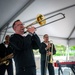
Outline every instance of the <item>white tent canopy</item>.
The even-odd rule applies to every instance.
[[[0,15],[1,19],[0,20],[0,25],[1,39],[3,39],[3,35],[5,35],[5,33],[10,35],[14,32],[13,31],[11,27],[12,23],[16,20],[19,19],[23,22],[25,22],[25,26],[35,21],[37,19],[35,19],[37,15],[37,14],[41,14],[45,15],[46,18],[50,16],[54,15],[58,13],[63,13],[65,16],[65,18],[55,22],[42,27],[37,29],[36,33],[38,34],[42,42],[42,37],[46,32],[49,35],[51,40],[53,40],[54,43],[57,44],[69,45],[70,46],[75,45],[75,0],[60,0],[62,1],[58,0],[1,0],[0,5],[0,12],[1,10]],[[59,16],[56,17],[55,17],[52,19],[47,20],[47,23],[53,20],[54,19],[55,19],[59,18],[60,15],[60,18],[61,16],[60,14]]]

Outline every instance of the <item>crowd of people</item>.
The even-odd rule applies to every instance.
[[[0,63],[3,63],[0,66],[0,75],[5,75],[5,71],[7,70],[8,75],[13,75],[13,67],[12,58],[14,59],[16,70],[16,75],[36,75],[36,67],[35,60],[34,56],[33,49],[35,50],[39,49],[39,51],[41,55],[41,64],[40,62],[41,66],[41,75],[46,75],[46,68],[48,68],[49,74],[50,75],[55,75],[54,70],[53,64],[52,62],[48,62],[48,60],[52,59],[53,62],[53,60],[52,55],[56,53],[56,51],[55,47],[53,43],[50,43],[48,34],[44,34],[43,38],[44,40],[45,41],[41,42],[39,37],[38,36],[35,31],[36,31],[36,28],[32,26],[27,28],[27,33],[24,37],[24,32],[25,28],[23,24],[20,20],[16,20],[13,24],[12,27],[15,33],[10,36],[8,35],[6,35],[5,40],[5,41],[0,44]],[[7,56],[11,54],[13,55],[10,59],[10,55],[9,57],[9,59]],[[3,59],[5,58],[7,57],[7,59]]]

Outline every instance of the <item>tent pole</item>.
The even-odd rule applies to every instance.
[[[70,60],[69,59],[69,40],[67,40],[67,44],[66,53],[66,61]]]

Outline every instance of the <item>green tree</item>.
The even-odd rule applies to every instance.
[[[71,50],[75,50],[75,46],[71,46],[70,48]]]
[[[70,52],[69,55],[71,56],[75,56],[75,46],[71,46],[70,48]]]
[[[66,53],[65,54],[66,48],[64,45],[55,45],[56,51],[55,57],[56,56],[62,56],[63,54],[63,57]]]

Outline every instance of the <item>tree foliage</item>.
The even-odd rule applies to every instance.
[[[65,50],[66,52],[66,47],[63,45],[55,45],[56,51],[55,57],[56,56],[64,56],[66,54]]]
[[[75,46],[71,46],[70,48],[71,50],[75,50]]]

